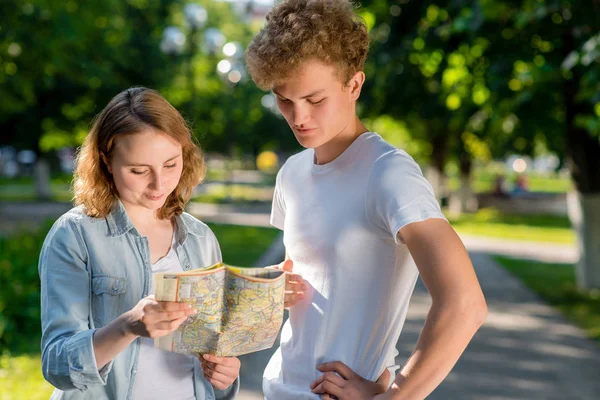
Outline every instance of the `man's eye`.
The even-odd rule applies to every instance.
[[[278,97],[278,100],[281,102],[285,103],[289,103],[292,102],[288,99],[285,99]]]
[[[316,105],[322,103],[325,99],[324,97],[323,99],[316,101],[309,101],[311,100],[307,101],[312,105]]]

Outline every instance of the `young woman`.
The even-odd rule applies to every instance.
[[[76,207],[59,218],[48,234],[41,252],[39,266],[42,300],[42,365],[45,378],[56,387],[52,399],[210,399],[233,398],[237,392],[240,363],[237,358],[206,356],[202,359],[155,349],[152,340],[173,331],[195,311],[178,302],[156,302],[153,297],[153,273],[185,270],[207,266],[221,261],[220,247],[212,231],[204,224],[183,211],[193,189],[204,177],[203,157],[180,113],[155,91],[144,88],[131,88],[115,96],[97,118],[78,154],[74,182]]]
[[[392,146],[376,133],[368,130],[357,117],[356,106],[365,77],[363,69],[369,46],[368,31],[348,0],[284,0],[272,9],[263,30],[256,35],[247,52],[247,62],[250,74],[259,87],[274,92],[280,110],[300,144],[307,149],[289,158],[278,173],[270,223],[285,232],[284,243],[295,272],[304,278],[307,288],[290,309],[290,317],[282,331],[280,348],[273,356],[264,374],[263,387],[266,398],[281,400],[312,399],[425,399],[446,376],[486,317],[486,304],[468,255],[461,241],[444,217],[429,184],[424,178],[419,167],[407,153]],[[419,274],[430,292],[433,302],[415,350],[398,375],[387,383],[394,369],[395,347],[407,314],[408,304]]]

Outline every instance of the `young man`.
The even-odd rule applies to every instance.
[[[305,280],[297,284],[298,300],[290,309],[290,318],[283,328],[280,348],[273,356],[264,374],[263,389],[267,399],[316,399],[320,398],[355,399],[423,399],[433,391],[450,371],[485,318],[487,310],[484,298],[465,248],[442,214],[430,186],[411,157],[368,130],[356,116],[356,105],[365,77],[362,72],[369,45],[367,29],[357,17],[347,0],[287,0],[274,7],[267,18],[267,24],[254,39],[247,52],[247,64],[252,77],[259,87],[274,91],[279,108],[300,144],[307,149],[288,160],[277,175],[271,223],[285,232],[286,258],[293,260],[293,270]],[[397,352],[395,346],[404,323],[409,301],[419,273],[431,295],[433,303],[413,354],[392,382],[388,382]]]

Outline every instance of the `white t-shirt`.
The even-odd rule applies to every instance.
[[[367,132],[358,137],[338,158],[324,165],[316,165],[314,150],[308,149],[290,158],[278,172],[271,216],[271,224],[284,231],[284,243],[288,254],[294,263],[294,272],[301,274],[309,288],[304,300],[290,309],[290,317],[283,327],[280,346],[269,362],[263,377],[263,391],[268,400],[320,399],[312,394],[309,385],[322,374],[315,368],[323,362],[342,361],[365,379],[376,380],[387,367],[392,367],[397,353],[395,347],[405,320],[408,305],[419,273],[406,246],[397,236],[398,231],[407,224],[431,218],[444,218],[430,185],[423,176],[419,166],[407,153],[392,146],[375,133]]]
[[[194,366],[194,358],[187,355],[160,350],[154,347],[154,339],[148,338],[142,338],[139,355],[137,371],[133,392],[133,400],[162,400],[166,399],[195,400],[193,372]],[[174,234],[172,246],[168,254],[152,265],[152,274],[168,272],[184,272],[174,248],[176,244]],[[150,294],[154,294],[153,275],[150,284]]]

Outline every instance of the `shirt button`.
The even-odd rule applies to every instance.
[[[135,375],[137,374],[137,370],[133,370],[132,374]]]
[[[99,285],[97,282],[94,286],[94,287],[96,290],[99,289]]]
[[[116,285],[115,286],[114,284],[113,289],[115,292],[118,290],[118,286]]]

